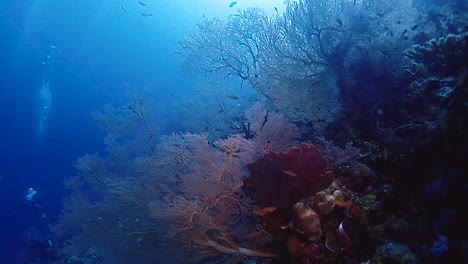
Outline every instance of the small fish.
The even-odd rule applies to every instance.
[[[126,11],[126,10],[123,4],[121,4],[120,7],[125,13]]]
[[[340,248],[346,249],[350,248],[352,245],[352,241],[350,237],[343,227],[343,221],[342,221],[339,226],[336,232],[336,236],[340,246],[342,247]]]
[[[282,170],[283,173],[290,177],[296,177],[297,175],[297,174],[291,171],[287,170]]]
[[[416,30],[419,26],[419,24],[416,24],[412,26],[411,29],[412,30]]]
[[[230,8],[235,6],[237,3],[237,1],[234,1],[230,3],[229,6]]]
[[[274,207],[269,206],[271,207],[266,207],[262,209],[264,211],[268,213],[273,213],[271,212],[277,211],[275,210],[278,208]]]
[[[400,38],[401,39],[407,40],[406,39],[404,39],[408,37],[404,35],[409,31],[406,29],[401,33]]]
[[[277,100],[281,99],[281,94],[277,93],[273,93],[271,96],[272,98]]]
[[[141,13],[142,16],[147,17],[153,16],[153,13]]]
[[[142,6],[147,6],[147,4],[141,1],[139,1],[138,4]]]
[[[253,214],[259,216],[263,216],[267,214],[272,213],[278,208],[274,207],[269,207],[261,208],[257,207],[253,212]]]
[[[226,96],[228,98],[232,100],[238,100],[239,99],[236,95],[230,94]]]
[[[48,141],[58,144],[64,144],[64,142],[62,140],[55,138],[47,136],[45,136],[45,139]]]
[[[335,19],[339,26],[343,26],[344,25],[343,21],[339,18],[335,18]]]

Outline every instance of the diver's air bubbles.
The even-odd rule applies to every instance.
[[[49,116],[52,104],[52,93],[50,87],[49,81],[43,79],[42,84],[37,96],[38,104],[38,126],[36,132],[36,140],[41,140],[46,135],[46,131],[47,123]]]
[[[36,102],[37,106],[36,111],[38,119],[38,123],[35,135],[35,140],[40,141],[46,136],[47,132],[47,125],[50,113],[52,109],[53,96],[50,83],[50,79],[52,72],[52,65],[55,59],[55,46],[51,45],[45,60],[41,63],[45,66],[44,74],[42,78],[42,82],[36,96]]]

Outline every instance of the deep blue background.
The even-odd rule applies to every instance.
[[[103,147],[99,138],[100,132],[92,124],[91,112],[106,100],[103,96],[89,96],[89,87],[83,82],[83,78],[87,78],[84,73],[73,74],[70,63],[59,61],[62,54],[58,54],[50,74],[42,64],[48,53],[54,37],[47,33],[34,35],[24,39],[22,25],[27,16],[28,2],[7,5],[3,2],[1,11],[0,40],[1,61],[0,66],[0,175],[1,179],[0,184],[0,263],[20,263],[22,251],[29,239],[43,239],[47,234],[47,225],[55,220],[60,210],[63,193],[62,181],[64,176],[73,174],[72,162],[80,153],[100,151]],[[37,95],[44,77],[49,78],[54,96],[53,105],[47,125],[47,136],[57,141],[46,140],[36,141],[35,136],[38,122],[37,103]],[[24,200],[28,187],[36,188],[43,208],[30,208]]]
[[[127,13],[122,11],[119,2],[113,1],[1,1],[0,6],[0,215],[0,263],[21,263],[23,250],[29,240],[46,240],[48,235],[47,226],[56,220],[60,212],[63,195],[63,177],[74,174],[73,161],[81,154],[105,151],[102,143],[103,133],[95,126],[91,113],[100,109],[107,103],[119,104],[124,102],[127,91],[126,84],[138,88],[149,84],[158,100],[167,103],[174,98],[174,88],[187,88],[191,86],[180,75],[173,51],[176,42],[174,32],[156,31],[151,35],[140,28],[149,22],[131,10],[137,8],[137,1],[128,2]],[[45,134],[42,140],[34,140],[38,124],[38,93],[43,79],[48,79],[53,97]],[[37,190],[41,208],[31,208],[24,200],[29,187]],[[43,64],[51,50],[51,45],[55,46],[55,55],[50,65]],[[103,8],[101,2],[107,2]]]

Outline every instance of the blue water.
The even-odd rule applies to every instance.
[[[133,16],[122,13],[118,1],[107,1],[103,5],[111,8],[106,10],[94,1],[1,1],[0,6],[0,54],[0,111],[0,150],[0,205],[0,263],[14,263],[18,261],[28,240],[48,236],[48,224],[57,220],[64,193],[62,181],[64,177],[74,175],[73,161],[81,154],[103,151],[102,132],[95,126],[91,113],[102,108],[104,104],[121,101],[125,96],[124,83],[137,87],[148,85],[159,88],[161,100],[167,100],[167,90],[176,87],[187,87],[191,86],[178,73],[178,66],[172,52],[174,42],[165,41],[166,34],[151,36],[144,28],[150,28],[140,16]],[[52,98],[44,121],[43,128],[39,128],[42,103],[39,95],[43,80],[47,80]],[[29,187],[36,189],[41,199],[41,208],[31,208],[24,200]],[[55,53],[51,61],[47,61],[51,53],[51,46],[55,46]]]

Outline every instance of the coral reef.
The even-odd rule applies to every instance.
[[[300,147],[291,148],[287,153],[271,153],[267,154],[260,160],[254,163],[248,164],[250,175],[245,181],[245,187],[247,191],[261,207],[267,207],[271,206],[282,210],[290,210],[291,207],[300,200],[328,187],[333,180],[333,174],[329,170],[328,163],[321,155],[318,149],[314,146],[310,144],[304,144]]]
[[[466,59],[468,56],[468,33],[463,33],[459,34],[448,34],[447,36],[436,39],[432,39],[422,44],[417,44],[405,50],[405,55],[411,59],[413,65],[411,67],[413,70],[412,74],[415,75],[419,73],[417,71],[423,70],[426,72],[436,72],[441,75],[450,76],[457,73],[458,70],[468,66]]]
[[[466,131],[468,72],[466,63],[468,34],[459,30],[433,29],[439,22],[424,27],[416,14],[428,11],[415,9],[408,1],[394,0],[377,3],[370,1],[301,1],[286,1],[287,8],[285,14],[268,17],[264,11],[254,8],[239,11],[224,21],[215,18],[202,20],[197,31],[182,40],[177,53],[181,56],[183,72],[191,78],[201,74],[210,80],[201,84],[198,104],[179,111],[184,121],[171,131],[163,131],[159,108],[147,106],[147,94],[136,96],[122,107],[108,106],[94,117],[105,133],[106,153],[81,156],[75,163],[77,174],[66,179],[65,184],[70,193],[64,202],[64,211],[58,223],[51,227],[56,237],[55,247],[69,263],[95,262],[112,263],[152,263],[158,256],[176,262],[232,262],[281,263],[433,263],[455,256],[462,260],[466,238],[459,234],[464,203],[457,194],[466,192]],[[464,21],[448,19],[459,26]],[[251,87],[247,93],[243,85]]]

